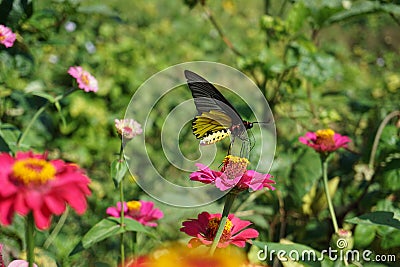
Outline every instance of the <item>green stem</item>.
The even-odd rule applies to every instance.
[[[43,112],[47,107],[49,104],[49,102],[45,102],[47,103],[41,107],[35,114],[25,129],[20,137],[17,142],[17,147],[21,147],[20,146],[25,138],[27,134],[30,130],[34,123],[37,119]]]
[[[27,215],[26,230],[26,239],[27,259],[29,263],[29,267],[33,267],[34,259],[34,220],[32,212]]]
[[[237,195],[237,192],[230,191],[227,195],[227,197],[225,203],[218,230],[215,237],[211,247],[209,251],[210,255],[213,255],[216,249],[222,235],[228,218],[229,212],[235,199]]]
[[[119,184],[120,194],[121,211],[120,216],[120,223],[121,227],[125,227],[124,218],[124,199],[123,184],[123,180],[122,178]],[[122,231],[120,235],[120,247],[121,261],[123,267],[125,263],[125,256],[124,237],[124,231]],[[121,140],[121,145],[119,157],[119,161],[123,161],[124,160],[123,155],[123,145]]]
[[[380,138],[382,134],[384,129],[388,123],[391,119],[397,116],[400,116],[400,110],[396,110],[387,115],[384,119],[379,126],[379,127],[375,136],[375,137],[372,148],[369,161],[369,168],[373,170],[375,157],[376,154]]]
[[[137,242],[137,232],[132,232],[132,240],[133,244],[132,248],[134,256],[136,254],[138,249]]]
[[[68,205],[66,209],[66,210],[61,216],[57,224],[52,232],[45,242],[43,246],[45,249],[49,248],[49,247],[56,237],[61,230],[68,216],[69,210]]]
[[[51,102],[50,103],[48,99],[47,102],[38,110],[30,121],[29,123],[18,140],[17,143],[17,147],[20,147],[26,137],[27,134],[30,130],[34,123],[38,118],[41,115]],[[60,100],[73,92],[78,89],[76,89],[73,88],[68,91],[54,98],[54,102],[53,103],[59,102]]]
[[[323,173],[323,180],[325,191],[326,196],[330,213],[331,215],[333,225],[335,233],[338,233],[339,228],[338,227],[337,221],[331,197],[329,191],[327,174],[328,164],[328,160],[326,156],[321,156],[322,167]]]

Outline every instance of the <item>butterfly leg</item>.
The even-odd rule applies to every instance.
[[[231,154],[231,150],[233,145],[233,142],[230,142],[227,153],[227,155],[230,155]]]
[[[250,146],[250,144],[249,140],[244,140],[242,143],[240,152],[240,156],[243,158],[249,158]]]

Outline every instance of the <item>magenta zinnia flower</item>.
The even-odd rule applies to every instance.
[[[200,170],[193,172],[190,176],[190,180],[197,181],[207,184],[214,183],[221,191],[225,191],[234,188],[241,191],[249,189],[255,191],[267,188],[271,190],[276,190],[271,184],[275,184],[270,174],[265,174],[259,173],[253,170],[246,170],[248,163],[249,163],[247,159],[229,155],[224,159],[221,171],[215,171],[210,169],[206,166],[201,164],[195,164]]]
[[[79,88],[84,90],[86,92],[91,92],[89,91],[97,92],[98,90],[98,83],[96,79],[88,72],[85,70],[80,66],[69,67],[68,73],[77,80]]]
[[[124,139],[128,141],[130,140],[134,137],[142,133],[142,129],[140,124],[133,119],[123,119],[121,120],[115,119],[115,126],[119,135]]]
[[[133,219],[137,221],[143,225],[152,227],[156,227],[157,223],[155,221],[160,219],[164,216],[162,211],[157,208],[154,208],[154,203],[150,201],[145,201],[139,200],[141,201],[134,201],[124,202],[123,208],[124,210],[124,216],[127,218]],[[111,207],[107,208],[106,213],[113,217],[119,218],[121,214],[121,202],[117,202],[117,207]]]
[[[0,43],[4,45],[7,48],[12,47],[16,39],[16,34],[13,33],[10,28],[7,27],[3,25],[0,25]]]
[[[327,153],[335,151],[341,148],[347,148],[347,144],[352,140],[347,136],[343,136],[337,133],[330,129],[324,129],[322,130],[318,130],[315,132],[307,132],[305,136],[299,137],[299,141],[304,144],[312,148],[317,152],[322,153]]]
[[[67,203],[79,214],[84,213],[87,207],[86,196],[90,195],[91,193],[88,187],[90,180],[77,165],[66,163],[61,160],[47,160],[47,154],[35,154],[31,151],[27,152],[17,152],[15,159],[6,153],[0,153],[0,222],[5,225],[11,224],[14,212],[24,216],[32,211],[36,226],[40,229],[47,229],[50,225],[52,214],[59,215],[64,212]]]
[[[199,214],[197,219],[190,219],[182,223],[183,227],[179,230],[193,237],[189,242],[188,247],[196,247],[203,244],[208,246],[212,244],[218,229],[221,219],[221,214],[210,214],[207,212],[203,212]],[[249,239],[258,237],[259,233],[254,229],[243,229],[249,226],[252,222],[242,220],[236,217],[232,214],[229,214],[223,233],[217,246],[219,248],[224,248],[231,244],[240,247],[244,247],[246,242],[250,241]]]

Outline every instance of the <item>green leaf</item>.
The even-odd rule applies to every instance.
[[[384,167],[384,171],[389,171],[397,169],[400,169],[400,153],[389,153],[391,154],[387,155],[384,161],[379,164],[383,167]]]
[[[108,218],[102,220],[95,225],[83,236],[82,241],[82,245],[84,249],[86,249],[90,247],[94,244],[103,240],[111,236],[119,234],[124,232],[125,231],[119,224],[117,220],[113,220],[113,219]]]
[[[303,4],[301,1],[294,3],[292,9],[289,10],[286,21],[289,31],[293,32],[294,33],[298,32],[304,25],[304,24],[307,20],[307,16],[309,16],[309,9],[305,7],[304,2]]]
[[[25,0],[14,1],[4,0],[5,1],[1,1],[0,8],[0,24],[5,24],[8,26],[12,26],[16,24],[22,20],[24,20],[32,16],[33,12],[33,1]]]
[[[32,16],[33,12],[33,2],[32,0],[28,1],[30,0],[23,0],[25,1],[21,1],[21,7],[22,7],[27,18],[30,18]]]
[[[386,12],[390,14],[396,15],[400,15],[400,5],[392,4],[385,4],[381,5],[381,7],[382,11]]]
[[[50,103],[54,103],[55,102],[55,98],[54,96],[49,94],[45,92],[39,91],[32,91],[31,94],[37,96],[41,97],[42,98],[47,99]]]
[[[396,191],[400,189],[400,169],[394,169],[390,171],[384,173],[383,178],[383,188],[387,189],[391,191]]]
[[[358,248],[365,248],[369,246],[372,242],[375,239],[377,226],[375,225],[358,224],[355,228],[354,235],[354,239],[355,247]]]
[[[137,221],[129,218],[124,218],[125,228],[120,228],[120,218],[110,217],[102,220],[95,225],[84,235],[82,239],[75,247],[70,253],[69,256],[76,254],[109,237],[120,234],[124,232],[142,232],[150,236],[155,237],[154,235],[149,232],[144,226]]]
[[[400,231],[396,230],[394,230],[387,233],[387,234],[382,237],[381,247],[384,249],[388,249],[398,247],[400,247]]]
[[[392,212],[381,211],[377,211],[375,212],[368,213],[360,216],[349,219],[346,220],[346,222],[355,224],[376,225],[382,225],[396,228],[400,230],[400,220],[396,218],[394,218],[394,213]]]
[[[117,187],[124,177],[128,169],[127,165],[125,161],[115,160],[114,160],[111,165],[111,176],[113,180],[116,187]]]
[[[149,235],[153,235],[148,231],[149,228],[143,225],[139,222],[133,219],[128,218],[124,218],[125,226],[125,230],[127,231],[136,232],[140,232],[145,233]],[[120,219],[118,218],[111,217],[108,219],[114,220],[119,222]]]
[[[1,151],[10,152],[10,151],[15,152],[17,149],[17,145],[16,147],[17,142],[20,137],[21,133],[19,129],[15,126],[11,124],[1,124],[0,127],[0,149]]]
[[[118,13],[110,8],[108,5],[98,4],[99,5],[81,6],[78,8],[78,12],[86,14],[95,14],[109,16],[118,16]]]
[[[125,231],[130,232],[141,232],[145,233],[149,235],[153,235],[146,229],[147,228],[137,221],[133,219],[128,218],[124,218],[125,227]],[[108,219],[113,221],[119,224],[120,222],[120,218],[110,217]]]
[[[381,11],[381,4],[377,1],[360,1],[352,6],[350,9],[339,12],[331,16],[326,22],[328,24],[336,23],[356,16],[364,15]]]
[[[306,78],[315,85],[319,85],[339,74],[341,71],[340,65],[338,64],[336,59],[332,56],[327,54],[319,53],[312,53],[304,49],[298,65],[299,72]]]
[[[129,218],[125,218],[125,225],[126,231],[139,232],[147,232],[147,231],[143,225],[137,221]]]
[[[302,203],[302,199],[312,188],[316,180],[320,178],[322,173],[321,168],[319,155],[315,151],[310,148],[305,148],[301,154],[299,154],[297,161],[294,165],[293,171],[291,175],[293,175],[296,181],[292,188],[293,192],[292,196],[295,202],[300,204]],[[303,186],[298,186],[299,183]]]
[[[84,250],[85,248],[83,246],[82,241],[80,241],[69,254],[69,256],[75,255],[76,254]]]

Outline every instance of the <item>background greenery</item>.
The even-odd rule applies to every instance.
[[[333,231],[319,181],[321,176],[318,154],[297,141],[305,132],[329,127],[352,138],[350,149],[336,154],[330,165],[329,175],[340,225],[353,231],[356,249],[369,249],[378,254],[400,254],[400,230],[394,227],[345,223],[346,219],[374,211],[393,212],[395,218],[399,218],[400,167],[399,117],[390,120],[383,130],[375,158],[370,162],[372,144],[381,121],[391,112],[399,109],[400,93],[399,51],[400,33],[400,1],[306,1],[250,1],[238,0],[208,1],[203,5],[195,0],[175,1],[86,1],[18,1],[2,0],[0,6],[0,24],[5,24],[18,34],[17,43],[10,49],[0,48],[0,150],[15,151],[15,140],[28,124],[36,110],[47,102],[40,94],[59,95],[73,85],[67,71],[70,66],[80,65],[89,70],[100,81],[98,94],[78,92],[62,99],[59,109],[51,104],[35,124],[25,140],[23,149],[47,150],[51,156],[75,162],[86,169],[93,182],[88,212],[80,217],[71,212],[53,244],[41,251],[62,266],[114,266],[118,255],[118,238],[111,238],[73,256],[68,255],[88,229],[105,216],[105,208],[117,202],[118,196],[109,174],[110,164],[118,155],[119,141],[114,128],[114,118],[122,118],[131,97],[135,91],[148,77],[169,66],[188,61],[203,60],[220,62],[238,68],[254,80],[268,100],[275,117],[277,132],[277,149],[271,173],[277,181],[277,191],[240,195],[242,204],[234,207],[241,217],[252,221],[260,233],[259,241],[274,242],[285,239],[321,250],[327,248]],[[166,215],[156,230],[157,240],[139,235],[140,253],[145,253],[165,242],[188,239],[178,231],[182,220],[196,216],[198,211],[221,212],[221,203],[195,210],[178,209],[157,203]],[[154,125],[154,136],[147,141],[154,144],[151,157],[163,167],[163,176],[178,179],[188,179],[187,173],[176,173],[160,152],[157,137],[166,114],[177,104],[173,100],[160,107],[160,115]],[[17,217],[13,226],[0,228],[0,241],[14,248],[12,255],[17,256],[23,245],[22,220]],[[127,182],[125,195],[132,199],[149,199],[133,182]],[[180,147],[189,154],[193,152],[195,138],[188,131]],[[37,235],[38,244],[44,243],[52,229]],[[77,28],[67,30],[72,21]]]

